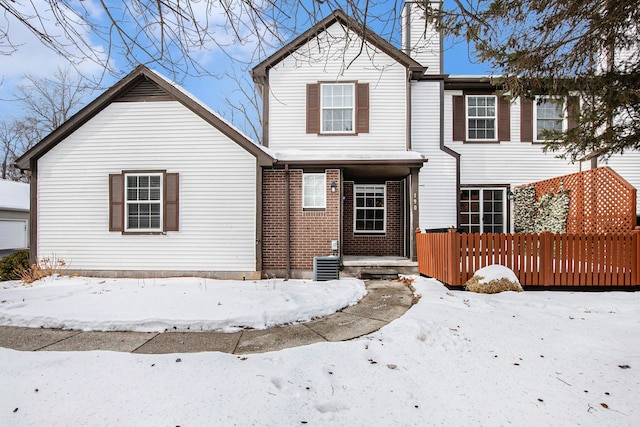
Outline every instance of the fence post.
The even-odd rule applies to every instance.
[[[635,286],[639,286],[640,284],[640,227],[635,227],[632,231],[631,235],[632,239],[632,263],[636,263],[631,267],[631,284]]]
[[[457,234],[455,229],[450,229],[446,235],[447,246],[445,251],[446,255],[446,271],[445,275],[449,283],[454,286],[460,286],[460,275],[459,268],[456,268],[459,263],[459,244],[456,244],[456,240]]]

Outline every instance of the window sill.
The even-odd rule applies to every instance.
[[[326,208],[303,208],[303,212],[322,212],[326,211]]]
[[[501,141],[495,140],[466,140],[461,142],[463,142],[463,144],[500,144]],[[504,141],[507,142],[509,141]]]
[[[386,231],[376,232],[364,232],[354,231],[353,235],[355,236],[353,237],[383,237],[386,235]]]
[[[168,234],[164,231],[126,231],[122,232],[122,235],[164,235]]]
[[[345,136],[358,136],[358,133],[354,132],[343,132],[329,133],[325,133],[321,132],[316,134],[321,137]]]

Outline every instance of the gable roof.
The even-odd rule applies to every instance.
[[[310,40],[316,37],[334,24],[338,23],[356,33],[366,41],[409,69],[412,73],[412,79],[419,79],[424,73],[426,68],[373,31],[348,16],[342,10],[338,9],[316,24],[279,50],[270,56],[252,69],[251,74],[255,82],[267,78],[268,70],[292,54]]]
[[[99,96],[16,160],[16,165],[22,170],[30,170],[34,161],[41,157],[109,105],[113,102],[152,101],[178,101],[190,110],[231,139],[255,157],[260,165],[273,164],[273,159],[266,149],[258,145],[196,98],[158,73],[151,70],[143,65],[139,65],[129,74]]]

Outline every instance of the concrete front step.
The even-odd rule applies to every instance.
[[[371,257],[343,256],[343,266],[342,275],[352,277],[358,277],[362,279],[396,279],[400,274],[405,275],[414,275],[418,274],[418,263],[402,257]]]

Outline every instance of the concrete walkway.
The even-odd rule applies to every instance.
[[[405,313],[412,306],[412,291],[405,284],[395,281],[369,281],[367,285],[368,294],[357,304],[324,318],[305,323],[276,327],[264,330],[245,330],[233,333],[209,332],[172,332],[156,333],[134,332],[87,332],[68,330],[0,326],[0,347],[26,351],[78,351],[101,350],[153,354],[202,352],[217,351],[235,354],[259,353],[306,345],[318,342],[335,342],[348,340],[372,333]]]

